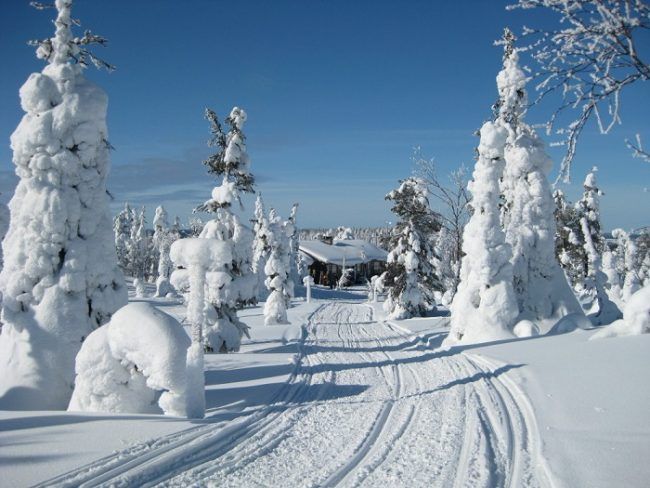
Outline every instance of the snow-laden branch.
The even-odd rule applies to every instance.
[[[546,30],[524,27],[522,38],[526,41],[522,50],[528,51],[539,67],[534,75],[539,81],[537,85],[538,97],[531,103],[536,104],[552,93],[561,93],[562,101],[547,123],[547,133],[555,132],[562,137],[562,141],[555,144],[566,146],[566,153],[561,164],[558,180],[568,181],[579,138],[588,121],[594,118],[601,133],[607,133],[620,122],[620,99],[622,91],[630,84],[650,80],[650,65],[642,59],[639,50],[639,37],[643,30],[650,30],[650,7],[641,0],[521,0],[507,9],[548,9],[559,16],[559,28]],[[565,112],[577,112],[577,116],[564,127],[558,127],[558,117]]]

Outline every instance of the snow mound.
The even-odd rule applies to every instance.
[[[177,320],[147,303],[131,303],[116,312],[109,323],[90,334],[84,342],[76,360],[76,375],[75,388],[68,409],[72,411],[97,411],[119,413],[163,413],[167,415],[186,416],[198,399],[188,397],[185,384],[197,382],[196,378],[188,378],[188,372],[195,376],[203,371],[186,371],[186,359],[190,340]]]
[[[533,337],[539,335],[539,329],[536,324],[529,320],[521,320],[513,327],[513,332],[516,336],[520,338]]]
[[[615,321],[610,325],[593,335],[590,339],[597,339],[624,336],[637,335],[650,333],[650,286],[646,286],[632,295],[625,306],[623,315],[623,319]]]
[[[560,319],[547,333],[547,335],[554,335],[572,332],[579,328],[580,329],[588,329],[592,328],[592,324],[588,318],[582,313],[569,313]]]

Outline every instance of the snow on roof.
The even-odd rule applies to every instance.
[[[321,262],[343,266],[343,264],[350,266],[375,260],[386,261],[388,253],[382,249],[367,241],[355,239],[353,240],[335,240],[332,245],[327,244],[318,240],[304,240],[299,242],[299,248],[302,253],[308,257]]]

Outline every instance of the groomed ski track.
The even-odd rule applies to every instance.
[[[46,482],[40,486],[115,486],[316,487],[320,486],[441,487],[554,486],[541,453],[540,438],[530,403],[506,372],[519,365],[502,366],[477,355],[430,350],[420,341],[389,322],[375,321],[372,308],[360,303],[332,302],[323,305],[310,316],[292,375],[270,405],[229,423],[208,423],[125,450]]]

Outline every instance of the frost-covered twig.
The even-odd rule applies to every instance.
[[[540,69],[534,75],[539,81],[537,87],[539,94],[533,105],[553,94],[559,92],[563,100],[553,113],[547,124],[547,133],[554,131],[564,139],[560,144],[567,148],[561,166],[558,180],[568,181],[572,162],[580,135],[589,120],[595,119],[601,133],[608,133],[614,125],[620,123],[620,97],[624,88],[636,82],[650,80],[650,65],[641,58],[638,47],[638,38],[642,31],[650,29],[650,7],[641,0],[521,0],[507,9],[547,9],[558,15],[560,27],[556,29],[537,29],[525,27],[521,36],[527,41],[522,50],[528,51]],[[577,112],[578,116],[564,127],[557,128],[559,117],[566,112]]]
[[[633,157],[641,159],[647,162],[650,162],[650,152],[644,150],[641,139],[640,135],[636,134],[634,143],[626,138],[626,142],[625,140],[627,146],[632,152]]]

